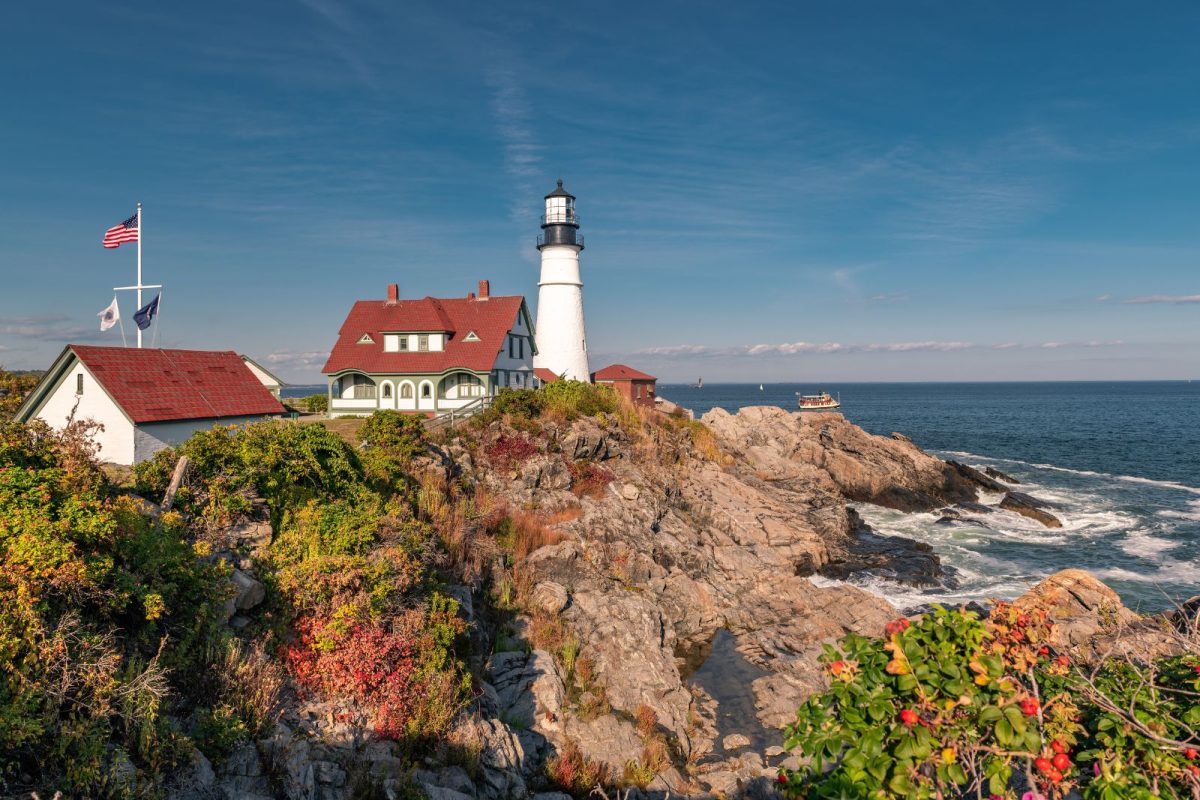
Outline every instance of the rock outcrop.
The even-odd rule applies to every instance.
[[[532,583],[531,606],[564,620],[592,661],[616,721],[579,723],[567,702],[555,709],[562,688],[546,673],[553,660],[521,656],[492,657],[492,678],[506,712],[559,748],[570,738],[616,769],[638,755],[637,734],[626,720],[641,707],[650,708],[682,753],[712,753],[700,760],[718,780],[699,779],[717,792],[728,779],[743,783],[773,771],[759,753],[732,752],[721,740],[737,743],[748,731],[724,729],[720,713],[710,730],[696,720],[706,712],[687,676],[686,654],[705,650],[720,630],[735,637],[737,651],[763,672],[746,688],[754,724],[773,731],[789,720],[804,697],[826,685],[817,659],[822,645],[853,631],[875,635],[897,612],[887,601],[847,585],[824,585],[809,579],[819,575],[842,579],[865,570],[917,584],[937,582],[943,575],[936,555],[920,543],[874,533],[847,504],[850,500],[921,511],[977,501],[979,491],[1005,491],[1005,486],[969,467],[934,459],[905,438],[872,436],[837,414],[795,414],[773,407],[745,408],[735,415],[714,409],[701,420],[715,434],[724,459],[699,458],[686,442],[661,438],[648,448],[620,429],[582,420],[558,437],[561,457],[531,458],[515,476],[489,471],[474,461],[460,473],[514,507],[579,508],[579,518],[556,526],[566,540],[532,553],[525,566]],[[612,477],[604,492],[581,503],[571,492],[570,472],[555,466],[565,460],[600,464]],[[509,686],[535,686],[528,699],[515,704]]]

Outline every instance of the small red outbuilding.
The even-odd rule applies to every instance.
[[[615,364],[599,370],[592,374],[592,379],[594,383],[610,386],[636,404],[654,408],[656,392],[656,378],[643,372],[621,364]]]

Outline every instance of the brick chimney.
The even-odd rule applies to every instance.
[[[478,296],[479,300],[486,300],[489,298],[490,288],[490,284],[488,280],[480,280],[478,286]]]
[[[387,305],[396,305],[399,299],[398,284],[389,284],[387,288]]]

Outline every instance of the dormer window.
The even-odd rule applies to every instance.
[[[418,350],[421,352],[425,352],[429,351],[429,334],[420,334],[418,337]]]
[[[364,333],[360,338],[357,343],[360,344],[373,344],[374,342],[373,338],[371,337],[369,333]]]
[[[464,338],[463,342],[476,342],[480,341],[480,337],[472,329]]]

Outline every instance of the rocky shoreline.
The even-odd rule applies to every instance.
[[[374,740],[361,713],[338,704],[292,701],[271,738],[243,746],[216,770],[201,760],[176,788],[177,796],[242,798],[347,798],[362,775],[394,797],[413,780],[434,800],[497,800],[529,796],[562,800],[543,791],[546,762],[570,750],[616,775],[646,761],[651,742],[664,743],[667,753],[638,792],[649,795],[768,795],[776,768],[796,763],[782,748],[779,731],[806,697],[827,684],[817,659],[823,645],[852,632],[876,636],[898,610],[885,600],[849,585],[819,585],[814,576],[843,580],[864,571],[920,586],[953,580],[927,545],[871,531],[850,504],[869,503],[906,511],[936,512],[952,523],[963,509],[977,512],[983,498],[1049,526],[1062,525],[1046,503],[1015,490],[1010,477],[931,457],[902,435],[872,436],[835,413],[799,414],[772,407],[752,407],[733,415],[716,408],[701,419],[713,442],[703,455],[685,433],[658,426],[632,434],[622,426],[587,418],[553,429],[546,451],[502,467],[488,461],[479,442],[451,437],[434,451],[426,468],[507,505],[557,515],[555,542],[534,550],[520,566],[529,602],[513,615],[488,611],[489,570],[447,591],[459,599],[476,648],[477,698],[457,721],[449,746],[429,755],[424,769],[408,774],[390,743]],[[1033,591],[1071,608],[1070,645],[1081,648],[1097,633],[1099,608],[1121,607],[1112,591],[1082,574],[1051,578]],[[583,683],[560,653],[537,647],[536,626],[549,620],[564,628],[588,662],[589,678]],[[602,468],[607,479],[597,491],[580,494],[574,463]],[[498,421],[480,434],[484,442],[515,433]],[[254,607],[245,585],[232,605],[240,616]]]

